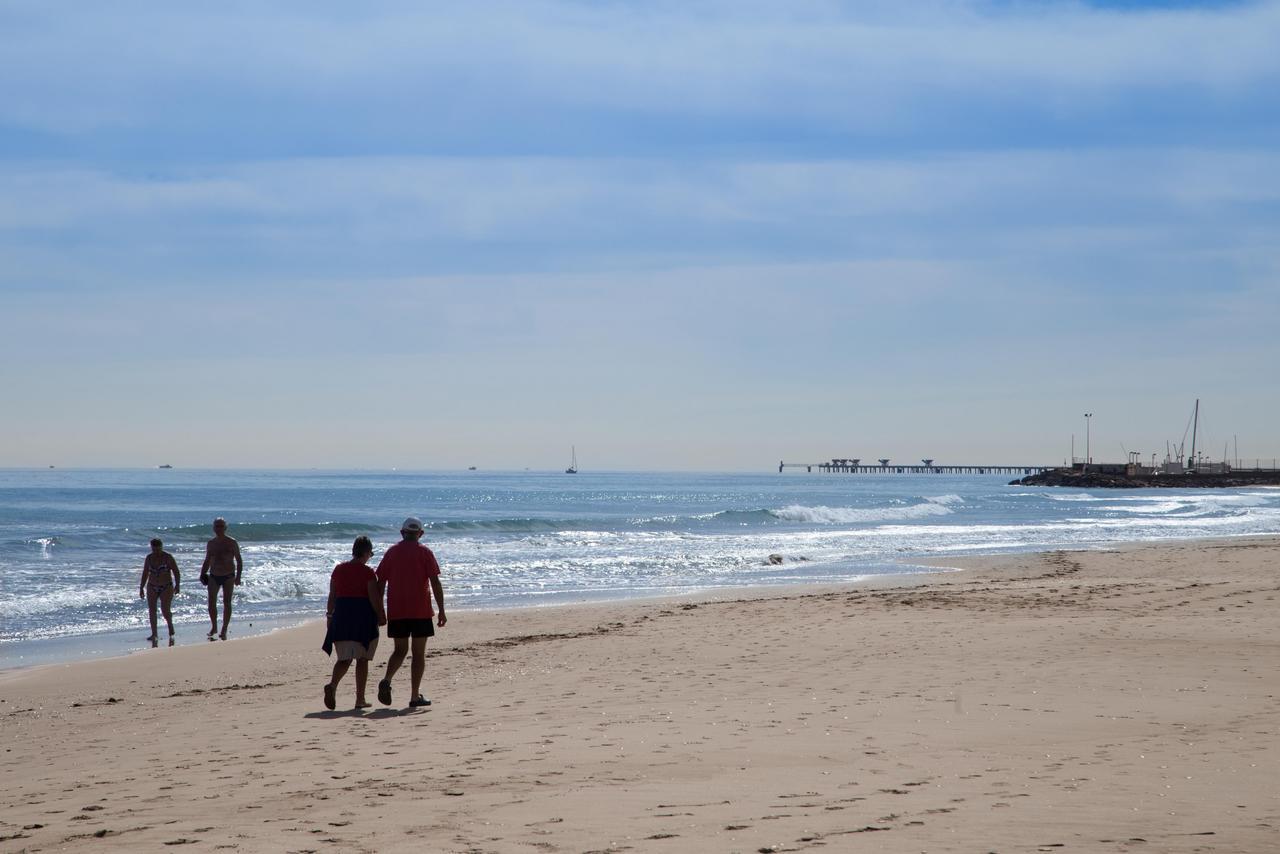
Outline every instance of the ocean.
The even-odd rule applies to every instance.
[[[184,584],[173,606],[180,644],[203,642],[208,623],[205,593],[197,578],[212,518],[224,515],[245,559],[244,584],[236,589],[233,637],[322,616],[332,566],[349,556],[352,538],[368,534],[381,555],[408,514],[427,524],[426,541],[438,555],[450,611],[630,599],[736,587],[843,582],[872,576],[921,571],[919,561],[951,555],[1091,547],[1114,543],[1280,533],[1280,489],[1083,491],[1009,486],[1007,476],[761,474],[327,471],[131,470],[0,470],[0,668],[119,653],[143,647],[148,628],[145,604],[136,595],[149,538],[159,536],[180,565]]]

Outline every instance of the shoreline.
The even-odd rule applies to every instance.
[[[10,641],[0,645],[0,681],[8,674],[39,668],[117,660],[164,649],[199,648],[212,644],[203,633],[204,621],[175,624],[183,641],[170,648],[162,642],[157,648],[137,644],[137,635],[148,627],[27,641]],[[930,579],[954,570],[940,566],[935,572],[906,572],[867,575],[854,580],[810,583],[800,582],[772,585],[750,585],[692,589],[686,592],[508,605],[449,608],[449,614],[494,615],[532,611],[652,604],[658,605],[720,600],[727,596],[738,598],[767,598],[882,584],[911,584],[913,579]],[[254,618],[246,627],[233,620],[228,643],[262,638],[278,632],[309,627],[315,629],[323,623],[321,614]],[[66,653],[31,654],[32,661],[13,661],[3,653],[5,645],[20,646],[24,644],[65,647]],[[112,646],[110,650],[96,649],[101,645]],[[253,629],[242,634],[236,631],[243,628]]]
[[[848,581],[791,582],[786,584],[729,586],[692,589],[686,592],[639,596],[632,595],[541,603],[457,608],[459,614],[488,614],[552,608],[600,607],[629,603],[661,603],[667,601],[714,601],[724,597],[761,598],[856,588],[924,584],[948,572],[967,570],[972,563],[996,562],[1002,559],[1061,551],[1069,552],[1142,548],[1191,543],[1235,542],[1269,538],[1265,535],[1245,534],[1236,536],[1138,541],[1124,540],[1068,546],[992,551],[957,552],[947,556],[924,556],[894,561],[897,566],[921,567],[920,571],[873,573]],[[149,647],[137,644],[136,635],[147,626],[34,640],[0,642],[0,677],[34,668],[124,658],[153,651]],[[233,622],[231,640],[244,640],[320,622],[320,616],[300,614],[268,615]],[[208,642],[203,632],[204,620],[177,624],[180,647],[203,646]],[[9,653],[7,647],[19,648],[36,646],[34,651],[22,654]],[[964,566],[952,566],[953,559]]]
[[[339,687],[339,711],[324,712],[319,689],[329,670],[314,624],[219,644],[10,672],[1,676],[0,851],[119,849],[380,851],[413,845],[439,851],[802,851],[871,845],[882,851],[961,850],[1266,851],[1279,828],[1280,675],[1274,662],[1280,627],[1280,540],[1254,537],[947,559],[961,573],[885,578],[883,585],[814,590],[456,614],[427,648],[428,710],[404,710],[408,674],[397,675],[395,704],[353,714],[351,676]]]
[[[150,629],[147,625],[132,629],[116,629],[111,631],[29,640],[17,640],[0,643],[0,678],[9,673],[39,667],[110,660],[154,651],[138,638]],[[309,622],[312,618],[299,615],[260,617],[245,621],[244,625],[232,622],[232,640],[242,640],[264,636]],[[160,642],[158,648],[199,647],[211,643],[204,631],[208,621],[179,623],[174,621],[178,643],[173,647],[168,647],[163,620],[159,621]],[[234,634],[236,629],[242,630],[243,634]],[[8,652],[7,647],[13,647],[15,652]],[[17,649],[28,650],[19,654]]]

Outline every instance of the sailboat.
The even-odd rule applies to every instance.
[[[565,471],[566,474],[576,474],[578,471],[576,456],[576,447],[572,446],[572,460],[570,466]]]

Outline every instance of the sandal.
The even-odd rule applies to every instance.
[[[379,702],[385,705],[390,705],[392,701],[391,683],[388,680],[384,679],[379,681],[378,686],[378,691],[377,695]]]
[[[327,710],[333,710],[336,708],[335,687],[331,684],[326,684],[324,687],[324,704]]]

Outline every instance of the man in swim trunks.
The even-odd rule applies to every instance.
[[[410,516],[401,527],[402,541],[388,548],[378,566],[375,599],[381,606],[384,590],[386,594],[387,637],[394,641],[394,649],[387,663],[385,676],[378,684],[378,699],[384,705],[391,704],[391,681],[412,647],[410,707],[429,706],[432,702],[421,695],[420,688],[425,669],[425,651],[427,639],[433,635],[431,594],[439,607],[438,626],[443,627],[447,623],[439,566],[431,550],[419,542],[424,532],[423,523]]]
[[[157,538],[150,540],[151,552],[146,556],[140,582],[139,595],[148,602],[151,634],[147,639],[153,647],[158,645],[157,619],[157,603],[159,603],[168,629],[169,643],[172,647],[174,640],[174,630],[171,612],[172,597],[179,592],[180,574],[176,561],[170,554],[164,551],[162,541]]]
[[[206,556],[202,565],[200,579],[208,588],[208,608],[211,621],[210,640],[217,634],[223,640],[227,640],[227,630],[232,611],[232,598],[234,587],[241,585],[243,564],[238,542],[226,534],[227,522],[220,517],[213,521],[214,537],[206,544]],[[218,592],[222,592],[223,614],[220,634],[218,633],[217,600]]]

